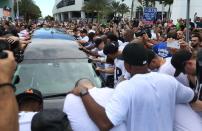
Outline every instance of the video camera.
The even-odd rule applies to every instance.
[[[202,50],[200,50],[197,55],[197,62],[196,66],[197,72],[196,70],[197,80],[197,86],[195,92],[197,95],[198,93],[198,99],[201,100],[202,100]]]

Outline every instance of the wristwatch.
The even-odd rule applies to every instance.
[[[81,98],[82,97],[88,94],[89,94],[88,89],[84,88],[81,88],[80,93]]]

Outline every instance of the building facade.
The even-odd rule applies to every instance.
[[[177,21],[177,19],[181,18],[186,19],[187,2],[187,1],[188,0],[175,0],[173,4],[172,9],[171,19],[175,21],[173,22],[176,23]],[[192,20],[193,22],[194,18],[194,17],[199,16],[197,17],[202,17],[202,1],[200,0],[191,0],[190,5],[190,17]]]
[[[54,18],[58,21],[63,21],[68,20],[74,18],[85,18],[85,14],[82,10],[83,5],[85,0],[56,0],[55,3],[53,10],[53,14]]]
[[[55,19],[59,21],[63,21],[74,18],[85,18],[85,12],[82,11],[82,7],[83,7],[85,1],[88,1],[86,0],[55,0],[55,5],[53,11],[53,15]],[[187,0],[174,0],[174,2],[170,9],[171,9],[171,19],[175,22],[180,18],[186,18]],[[143,6],[137,1],[139,0],[116,0],[114,1],[119,1],[121,4],[122,2],[124,3],[130,8],[130,12],[129,12],[123,16],[126,17],[130,18],[131,16],[131,14],[133,14],[132,18],[133,17],[139,18],[137,11],[138,11],[137,8],[141,6]],[[190,16],[192,20],[194,19],[194,15],[196,14],[201,17],[202,15],[202,4],[201,0],[193,0],[191,1],[190,10]],[[157,8],[158,14],[157,12],[157,17],[158,19],[162,18],[162,14],[164,14],[164,18],[165,18],[168,12],[169,8],[169,6],[164,6],[157,1],[156,3],[155,1],[155,7]],[[134,1],[133,12],[131,12],[132,10],[132,2]],[[111,1],[113,0],[109,0],[109,2]]]

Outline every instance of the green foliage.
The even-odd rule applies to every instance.
[[[22,1],[18,2],[19,4],[19,8],[20,18],[22,15],[27,22],[29,19],[39,19],[37,18],[41,17],[41,12],[39,7],[31,0],[21,0]],[[17,11],[17,3],[15,3],[14,8],[16,14]]]
[[[130,10],[128,6],[124,3],[123,3],[121,4],[120,4],[118,12],[122,15],[122,18],[124,14],[130,12]]]
[[[126,4],[114,1],[113,1],[110,3],[108,3],[108,0],[88,0],[90,1],[86,1],[82,9],[84,12],[94,14],[92,13],[97,13],[97,17],[99,21],[99,18],[102,18],[112,13],[113,13],[115,17],[118,13],[122,15],[122,17],[125,13],[130,12],[130,10],[128,6]],[[124,0],[122,0],[123,3]]]
[[[97,15],[98,21],[100,21],[100,18],[103,17],[110,12],[109,9],[109,7],[108,0],[88,0],[90,1],[86,1],[83,7],[82,8],[82,9],[84,12],[93,14],[96,13]]]
[[[172,5],[174,1],[175,0],[165,0],[164,4],[165,2],[165,6],[168,5]]]
[[[54,19],[55,18],[49,15],[44,18],[46,21],[53,21]]]
[[[110,5],[112,13],[114,13],[115,17],[118,12],[119,12],[120,8],[120,2],[112,1],[111,5]]]
[[[164,2],[165,6],[168,5],[172,5],[174,1],[175,0],[138,0],[142,5],[142,2],[145,1],[146,7],[148,7],[150,2],[151,3],[153,4],[151,5],[155,5],[155,1],[160,1],[158,2],[162,3],[162,1]]]

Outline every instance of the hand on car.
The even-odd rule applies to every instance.
[[[73,94],[77,96],[79,96],[81,91],[81,87],[76,87],[70,92]]]
[[[100,71],[98,72],[102,71],[102,68],[98,67],[97,66],[96,71]]]
[[[80,96],[80,93],[82,89],[88,89],[92,88],[92,85],[88,83],[90,82],[87,82],[83,81],[85,82],[81,82],[70,92],[73,94],[77,96]]]
[[[15,71],[17,65],[15,61],[15,59],[12,52],[8,51],[4,51],[8,54],[8,58],[2,59],[0,59],[0,83],[10,83],[12,80],[13,75]]]
[[[12,44],[11,45],[17,41],[21,40],[17,37],[13,36],[9,36],[7,39],[8,43]]]

